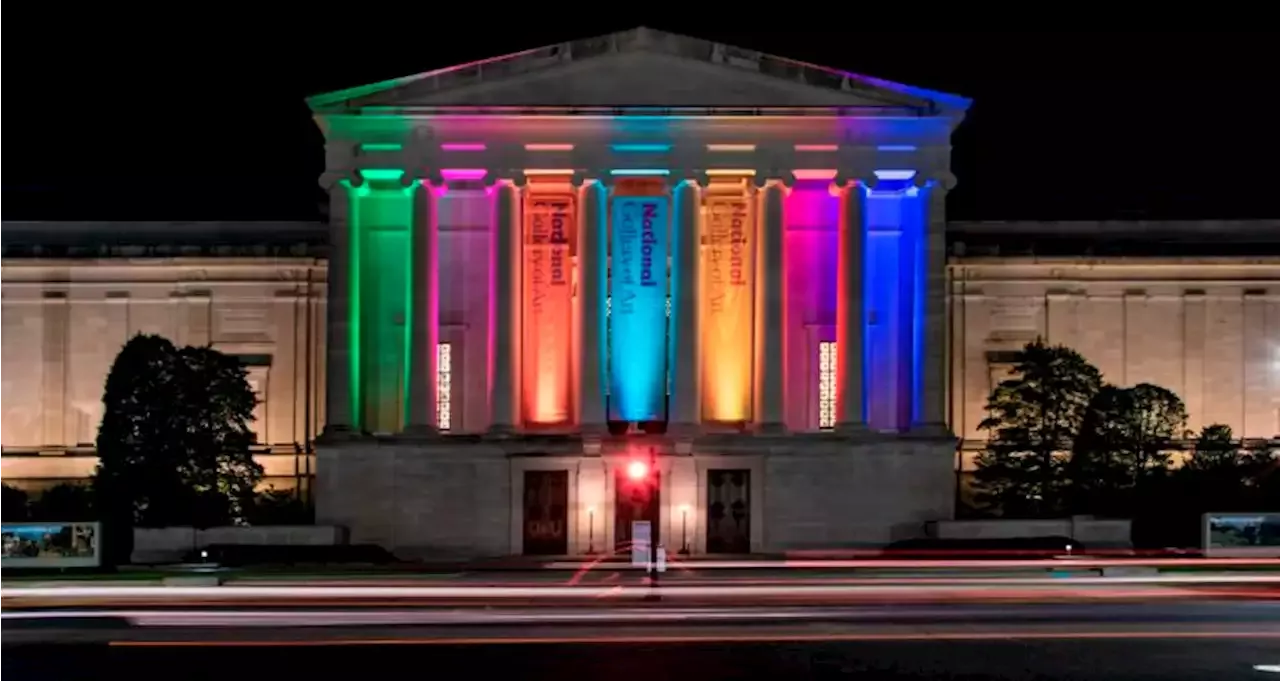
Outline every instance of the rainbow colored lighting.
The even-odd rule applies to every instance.
[[[611,149],[615,152],[622,153],[664,153],[671,151],[672,145],[668,144],[640,143],[624,143],[611,145]]]
[[[616,421],[657,421],[666,419],[667,357],[667,329],[669,202],[664,182],[642,179],[617,183],[610,204],[611,308],[608,316],[609,418]]]
[[[808,180],[833,180],[838,173],[836,169],[794,169],[793,173],[797,181]]]
[[[838,145],[818,144],[797,144],[793,147],[796,152],[833,152],[838,150]]]
[[[361,151],[367,153],[390,152],[402,151],[402,145],[398,143],[365,143],[360,145]]]
[[[734,423],[751,421],[753,394],[756,223],[753,196],[738,183],[723,183],[722,187],[709,186],[704,202],[704,227],[701,251],[700,319],[702,368],[702,418],[709,422]]]
[[[709,144],[705,146],[709,152],[752,152],[756,150],[756,144]]]
[[[486,169],[444,169],[440,171],[443,179],[447,181],[475,181],[482,180],[487,176],[488,172]]]
[[[572,169],[557,169],[535,168],[533,169],[524,169],[523,172],[526,176],[559,176],[572,175],[575,171]]]
[[[710,177],[745,177],[754,176],[756,173],[756,169],[709,169],[704,172]]]
[[[916,145],[879,145],[876,150],[883,152],[913,152],[917,150]]]
[[[666,169],[612,169],[609,174],[616,176],[634,176],[638,177],[647,176],[665,176],[669,175],[671,171]]]
[[[574,150],[574,144],[557,144],[538,143],[534,144],[524,144],[525,151],[538,152],[565,152]]]
[[[488,147],[483,143],[444,143],[440,145],[443,151],[456,152],[476,152],[485,151]]]
[[[572,420],[575,253],[577,214],[577,195],[569,186],[556,183],[549,187],[530,186],[524,197],[522,268],[522,372],[521,389],[522,419],[525,424],[535,426],[568,425]]]
[[[916,176],[917,171],[909,169],[890,169],[888,170],[878,170],[874,171],[875,176],[880,180],[885,181],[901,181],[910,180]]]

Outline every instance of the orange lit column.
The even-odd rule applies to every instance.
[[[785,197],[792,180],[790,174],[772,173],[773,177],[757,175],[756,184],[762,188],[761,197],[758,262],[758,294],[760,317],[757,357],[758,365],[758,401],[757,420],[762,430],[777,431],[785,429],[785,321],[784,317]]]
[[[673,333],[669,363],[671,375],[670,411],[672,424],[678,429],[690,431],[700,422],[701,410],[699,347],[700,343],[698,286],[700,279],[700,216],[701,197],[697,183],[682,179],[673,189],[677,209],[673,223],[673,305],[671,327]]]
[[[574,381],[575,261],[577,254],[578,189],[571,184],[569,176],[531,178],[523,190],[520,238],[521,290],[519,299],[520,319],[520,344],[519,421],[525,427],[565,427],[574,424]]]
[[[435,188],[425,180],[419,180],[406,172],[404,181],[414,187],[411,244],[412,282],[410,323],[412,324],[410,337],[409,408],[407,431],[413,434],[428,435],[437,433],[436,389],[438,330],[439,313],[437,292],[438,270],[438,254],[434,199]]]
[[[604,431],[606,424],[603,359],[606,283],[606,224],[603,218],[606,205],[606,187],[600,181],[590,180],[583,185],[580,192],[578,264],[580,311],[580,356],[578,397],[580,426],[584,432],[595,433]]]
[[[493,188],[495,212],[491,270],[493,283],[490,326],[492,342],[489,376],[491,407],[490,430],[497,435],[513,432],[518,414],[516,393],[518,382],[516,378],[519,366],[517,357],[519,320],[518,313],[518,289],[520,280],[519,241],[520,220],[519,189],[513,182],[499,180]]]
[[[837,176],[835,186],[840,193],[840,207],[837,310],[837,430],[851,432],[865,429],[864,386],[864,308],[863,283],[865,235],[864,218],[864,187],[860,180]]]
[[[945,218],[945,197],[954,184],[956,179],[948,172],[926,181],[918,179],[919,191],[928,193],[924,198],[926,202],[924,258],[925,275],[924,328],[924,353],[921,382],[922,394],[919,422],[912,425],[912,430],[924,435],[949,436],[945,415],[946,395],[946,332],[947,314]]]
[[[329,232],[329,257],[327,267],[325,396],[324,433],[330,436],[350,430],[352,422],[350,387],[351,377],[349,337],[350,333],[350,276],[350,207],[349,190],[340,177],[327,173],[321,179],[322,186],[329,194],[330,201]]]

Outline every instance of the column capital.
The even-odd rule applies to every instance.
[[[832,180],[833,186],[842,189],[854,185],[871,186],[875,178],[874,174],[860,174],[856,172],[848,171],[839,171]]]
[[[586,173],[580,170],[573,173],[570,178],[570,182],[573,187],[578,188],[582,187],[585,183],[587,179]]]
[[[957,185],[957,179],[954,174],[946,170],[926,174],[921,173],[917,173],[916,180],[916,186],[927,186],[940,188],[944,191],[951,191]]]
[[[762,188],[771,182],[775,181],[788,189],[794,186],[795,180],[794,172],[787,170],[758,170],[753,178],[754,185],[758,188]]]
[[[362,170],[358,169],[350,170],[344,178],[352,188],[359,187],[365,184],[365,178]]]

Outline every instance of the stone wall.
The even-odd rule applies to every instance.
[[[3,397],[3,478],[50,483],[89,476],[97,462],[91,452],[101,416],[104,380],[120,348],[133,334],[159,334],[180,345],[208,345],[241,358],[248,364],[249,380],[262,401],[256,412],[256,428],[269,481],[281,488],[292,485],[296,447],[320,431],[324,424],[322,359],[324,351],[324,261],[306,257],[178,257],[136,259],[6,259],[3,278]]]
[[[979,448],[986,435],[976,428],[985,415],[986,398],[993,386],[1009,374],[1011,353],[1038,336],[1077,349],[1103,372],[1105,380],[1125,386],[1148,381],[1175,391],[1185,401],[1192,431],[1213,423],[1227,423],[1241,438],[1260,439],[1280,437],[1280,298],[1280,257],[1140,258],[969,257],[953,259],[951,270],[951,421],[954,431],[966,441],[966,450]]]

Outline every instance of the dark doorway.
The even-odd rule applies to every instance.
[[[568,511],[568,471],[526,471],[524,475],[523,526],[523,554],[528,555],[564,555],[568,553],[567,515]]]
[[[750,554],[750,470],[708,470],[707,487],[707,553]]]
[[[632,479],[625,469],[620,469],[616,475],[615,522],[615,546],[621,554],[629,554],[632,538],[632,521],[650,521],[653,542],[660,542],[659,512],[660,504],[660,474],[656,471],[650,471],[646,477],[640,480]]]

